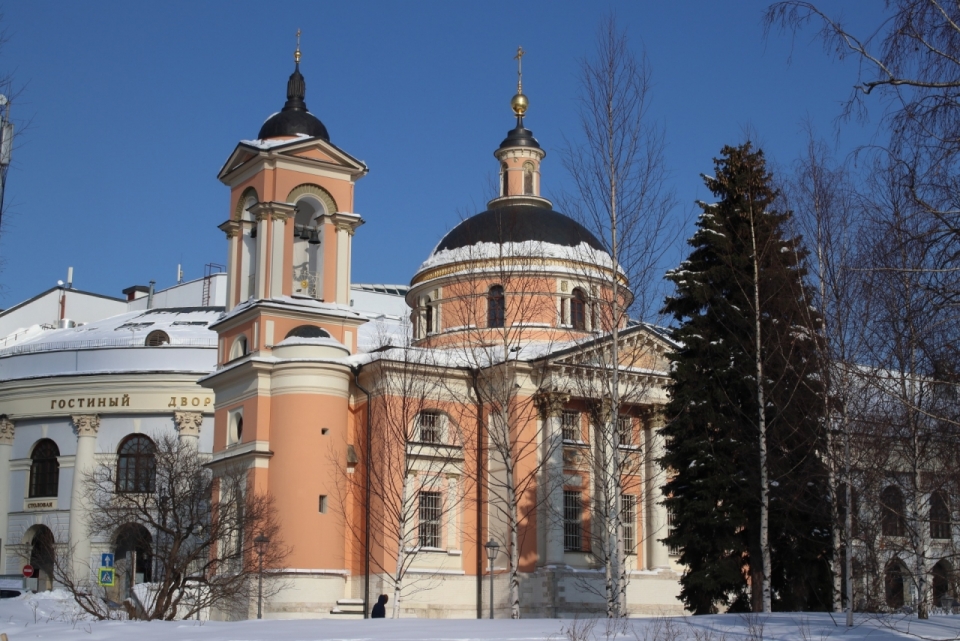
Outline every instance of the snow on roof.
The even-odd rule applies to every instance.
[[[217,336],[208,326],[217,319],[221,313],[219,308],[167,308],[130,312],[71,328],[40,330],[31,334],[10,347],[0,349],[0,357],[29,353],[83,349],[127,347],[143,347],[147,336],[151,331],[160,330],[166,333],[171,346],[216,347]]]
[[[277,147],[302,141],[312,137],[305,134],[297,134],[293,137],[262,139],[243,140],[239,141],[243,144],[257,148],[262,150],[266,150]]]
[[[346,318],[362,319],[364,317],[348,306],[335,303],[330,303],[313,299],[288,296],[276,296],[268,299],[250,299],[239,304],[230,311],[222,315],[212,326],[217,325],[244,312],[255,304],[271,307],[282,307],[287,308],[294,307],[308,308],[313,311],[321,310],[330,315]]]

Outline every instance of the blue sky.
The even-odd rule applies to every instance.
[[[371,171],[357,186],[355,209],[366,221],[354,239],[354,282],[406,283],[444,233],[468,214],[483,210],[488,181],[497,171],[492,152],[514,124],[508,102],[515,89],[515,49],[524,46],[524,89],[531,103],[526,122],[548,153],[542,169],[545,196],[566,181],[558,153],[565,137],[576,139],[577,61],[592,52],[601,17],[612,10],[638,53],[646,48],[655,82],[651,115],[666,127],[668,171],[679,202],[674,213],[689,230],[696,215],[694,200],[709,197],[700,178],[724,144],[739,143],[747,126],[756,132],[771,161],[788,166],[806,144],[802,123],[806,118],[844,154],[870,139],[874,125],[847,124],[836,138],[835,121],[855,79],[856,65],[831,61],[811,31],[796,40],[775,33],[765,41],[760,18],[767,2],[662,1],[612,2],[46,2],[34,0],[3,5],[1,19],[10,40],[0,52],[0,72],[12,74],[19,89],[12,115],[23,125],[7,182],[7,211],[0,243],[0,307],[6,308],[55,284],[74,265],[77,288],[118,296],[122,288],[156,279],[159,288],[174,284],[177,264],[182,262],[187,280],[201,276],[205,262],[225,263],[226,242],[217,225],[228,217],[228,191],[215,176],[238,140],[254,137],[264,119],[283,105],[297,29],[302,29],[303,71],[307,82],[307,105],[325,123],[335,144],[367,163]],[[831,13],[841,13],[855,26],[879,24],[880,1],[822,2]]]

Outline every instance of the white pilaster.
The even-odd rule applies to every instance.
[[[238,235],[236,231],[229,231],[227,234],[228,241],[227,264],[226,303],[226,312],[231,310],[237,305],[237,294],[234,289],[237,283],[238,274],[236,274],[237,264],[236,258],[238,246]]]
[[[255,288],[254,297],[260,299],[264,298],[267,287],[266,278],[269,253],[270,253],[269,236],[268,232],[269,228],[268,219],[266,215],[257,213],[257,245],[256,258],[257,262],[255,280]]]
[[[90,509],[89,499],[84,487],[84,480],[93,470],[95,466],[96,441],[100,422],[100,415],[74,415],[72,418],[78,441],[75,460],[69,522],[69,546],[72,556],[72,569],[75,581],[83,581],[90,578],[91,568],[90,564],[91,546],[87,515]]]
[[[647,445],[644,486],[645,492],[645,519],[644,536],[646,540],[646,569],[671,568],[668,547],[659,540],[667,536],[667,509],[662,503],[663,499],[661,488],[666,480],[664,471],[656,461],[664,455],[663,438],[659,432],[660,424],[645,429],[645,440]]]
[[[0,420],[0,538],[2,542],[0,546],[0,572],[6,572],[6,556],[5,549],[8,544],[9,528],[8,516],[10,505],[10,490],[11,486],[10,477],[10,459],[14,436],[14,423],[4,416]]]
[[[272,229],[270,283],[268,297],[281,296],[283,292],[284,253],[284,247],[286,232],[285,217],[275,214],[272,222]]]

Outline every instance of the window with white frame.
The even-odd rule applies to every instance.
[[[637,530],[636,526],[637,518],[637,496],[633,495],[625,494],[621,496],[621,517],[623,536],[624,554],[636,554],[637,541],[636,536]]]
[[[565,441],[579,441],[581,436],[581,417],[580,412],[574,411],[566,410],[561,412],[561,423],[562,439]]]
[[[632,417],[625,415],[618,416],[618,437],[620,446],[630,446],[634,445],[633,432],[633,424]]]
[[[420,412],[417,416],[417,437],[418,441],[426,443],[442,443],[443,418],[439,411],[431,410],[426,410]]]
[[[580,551],[582,548],[582,503],[581,492],[578,490],[564,490],[563,497],[564,537],[564,547],[565,551]]]
[[[441,548],[441,519],[442,505],[440,492],[423,491],[419,492],[419,546],[425,548]]]

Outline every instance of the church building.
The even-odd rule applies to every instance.
[[[666,535],[669,519],[659,500],[663,474],[657,465],[659,408],[665,401],[668,340],[656,327],[628,322],[623,312],[633,297],[625,275],[593,232],[553,208],[540,191],[546,153],[523,122],[528,104],[520,86],[511,104],[517,124],[493,152],[500,169],[500,192],[483,211],[453,227],[412,277],[406,294],[407,318],[392,322],[371,321],[351,307],[351,252],[367,221],[354,208],[355,189],[369,168],[337,145],[321,120],[308,110],[299,49],[282,110],[268,118],[254,139],[240,141],[217,176],[230,189],[225,223],[227,284],[225,311],[208,327],[217,333],[217,366],[199,384],[215,397],[211,467],[216,475],[239,466],[246,471],[249,491],[269,494],[276,508],[287,559],[267,572],[279,587],[264,603],[264,618],[355,616],[386,593],[388,615],[432,617],[520,616],[565,616],[604,611],[604,558],[622,558],[623,607],[628,614],[680,613],[677,559],[659,539]],[[601,424],[617,425],[613,449],[601,447]],[[609,549],[611,527],[623,549]],[[613,515],[601,505],[618,505]]]

